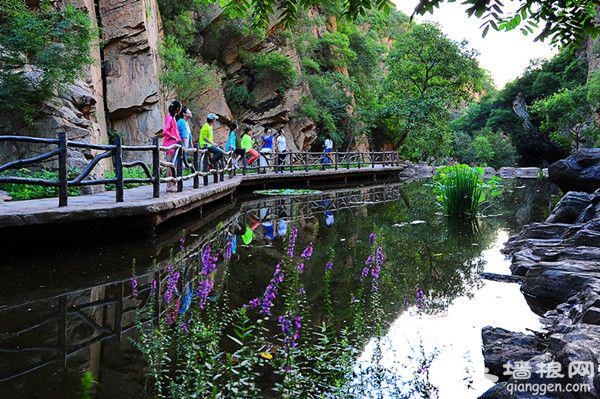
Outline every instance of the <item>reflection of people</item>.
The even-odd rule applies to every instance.
[[[252,214],[248,214],[248,218],[251,224],[250,225],[246,225],[245,232],[241,235],[242,241],[243,241],[245,245],[249,245],[252,241],[253,240],[255,235],[254,231],[257,227],[261,225],[260,221],[254,216]]]
[[[237,248],[237,236],[234,234],[230,234],[229,232],[228,237],[228,241],[231,242],[231,251],[232,255],[236,254]]]
[[[278,223],[278,227],[277,234],[282,237],[287,235],[287,223],[285,219],[280,219]]]
[[[182,302],[180,307],[179,310],[179,315],[181,315],[185,313],[189,308],[191,304],[194,295],[194,291],[191,287],[191,283],[188,281],[185,286],[184,289],[184,294],[182,298]]]
[[[273,221],[269,220],[262,223],[262,224],[264,231],[264,236],[265,238],[270,240],[274,240],[274,228]]]
[[[325,222],[327,226],[329,226],[333,225],[334,221],[334,215],[332,211],[328,210],[325,213]]]

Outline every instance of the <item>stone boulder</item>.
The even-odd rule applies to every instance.
[[[490,374],[497,376],[500,381],[507,381],[510,376],[504,374],[505,370],[504,365],[509,363],[513,364],[518,361],[526,361],[543,352],[543,345],[535,335],[529,335],[521,333],[513,332],[500,328],[496,328],[489,326],[485,326],[482,330],[483,352],[485,361],[485,365],[488,369]]]
[[[590,194],[583,192],[575,192],[571,191],[566,194],[559,202],[547,219],[547,222],[552,223],[575,223],[581,214],[590,204],[591,197]]]
[[[581,191],[591,193],[600,188],[600,148],[587,148],[582,149],[565,159],[557,161],[548,167],[549,178],[565,192],[570,191]]]

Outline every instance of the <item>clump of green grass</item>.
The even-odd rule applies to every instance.
[[[500,178],[494,177],[484,181],[484,168],[472,167],[464,164],[460,164],[439,168],[434,176],[434,191],[437,200],[443,209],[446,215],[452,218],[475,218],[479,212],[480,205],[483,203],[488,195],[495,196],[500,193],[499,186]]]

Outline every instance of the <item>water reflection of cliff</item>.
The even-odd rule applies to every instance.
[[[443,308],[458,295],[466,293],[479,282],[479,254],[489,245],[500,225],[513,229],[522,223],[525,205],[530,209],[529,216],[535,219],[535,212],[548,206],[548,191],[536,184],[523,188],[506,190],[503,198],[488,209],[487,213],[504,215],[482,219],[477,233],[450,225],[438,214],[430,188],[419,181],[405,186],[393,185],[327,192],[320,196],[261,198],[245,201],[237,209],[225,208],[166,230],[159,237],[96,251],[57,256],[28,261],[21,267],[16,260],[9,260],[7,268],[3,269],[5,280],[16,282],[1,296],[0,315],[0,397],[70,397],[77,388],[80,375],[90,369],[98,382],[99,398],[140,397],[144,384],[143,363],[130,341],[134,332],[135,309],[146,304],[160,314],[160,303],[146,303],[152,279],[161,281],[172,253],[178,253],[186,258],[190,268],[189,275],[194,277],[200,251],[206,243],[223,251],[228,242],[236,240],[236,248],[225,285],[232,305],[239,305],[261,294],[271,277],[274,266],[285,251],[287,236],[292,225],[300,226],[298,247],[314,242],[316,255],[305,273],[315,320],[324,313],[321,287],[321,267],[331,258],[335,265],[332,284],[336,322],[341,325],[352,317],[349,293],[354,292],[358,283],[356,272],[363,266],[369,232],[376,231],[387,255],[388,269],[381,288],[387,321],[391,321],[412,301],[417,287],[427,291],[433,310]],[[140,295],[134,301],[129,282],[132,258],[136,259]],[[184,244],[179,242],[185,228]]]

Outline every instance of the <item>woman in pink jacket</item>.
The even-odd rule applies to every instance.
[[[180,112],[181,104],[178,100],[174,100],[168,107],[168,113],[165,118],[163,130],[163,146],[167,147],[181,142],[181,138],[179,134],[175,117]],[[167,182],[167,192],[177,192],[176,184],[173,182]],[[175,151],[176,150],[172,149],[166,152],[166,159],[168,162],[172,162]],[[173,169],[169,167],[167,169],[167,177],[173,177]]]

